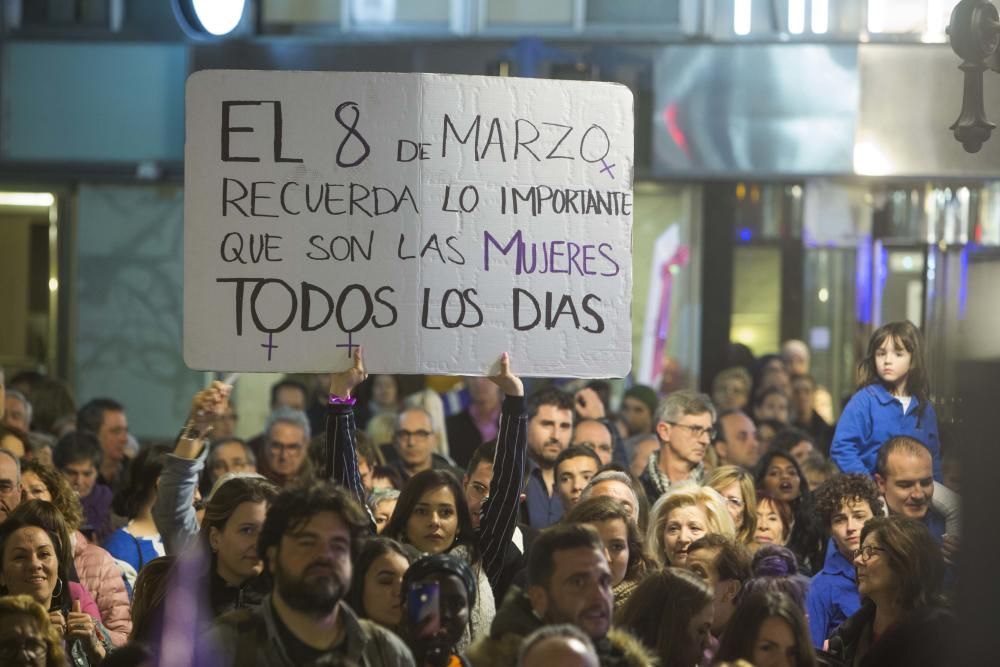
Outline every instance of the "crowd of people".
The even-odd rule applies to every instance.
[[[607,382],[536,382],[529,396],[506,352],[492,377],[467,378],[454,390],[419,389],[404,398],[396,376],[368,377],[360,348],[347,371],[277,382],[264,431],[254,438],[238,439],[230,386],[217,381],[192,397],[189,417],[172,443],[137,443],[130,437],[125,404],[99,397],[76,409],[70,392],[56,380],[25,372],[0,385],[0,665],[223,665],[492,666],[681,667],[748,664],[764,667],[950,664],[947,638],[957,624],[950,607],[960,552],[958,479],[938,432],[918,330],[905,321],[877,329],[859,366],[857,389],[834,422],[830,394],[809,375],[809,350],[801,341],[788,341],[779,354],[741,360],[713,378],[711,396],[682,388],[661,396],[651,387],[632,385],[617,402]]]

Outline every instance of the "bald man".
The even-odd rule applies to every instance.
[[[544,626],[526,638],[522,646],[518,667],[551,667],[555,665],[562,667],[599,667],[599,661],[590,638],[575,626],[563,624]]]

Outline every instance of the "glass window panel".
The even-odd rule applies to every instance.
[[[887,247],[878,242],[876,254],[877,267],[875,287],[877,325],[890,322],[908,320],[920,326],[923,322],[924,308],[925,246]]]
[[[571,27],[573,23],[573,12],[574,4],[573,0],[549,0],[545,2],[539,2],[535,0],[489,0],[486,14],[488,26],[517,25],[535,25],[547,27]]]
[[[55,351],[51,345],[54,321],[50,305],[50,290],[53,295],[58,288],[58,279],[49,275],[53,249],[49,234],[55,232],[49,221],[49,208],[41,206],[0,206],[0,283],[5,286],[3,317],[5,326],[0,326],[0,357],[8,371],[8,380],[16,369],[50,367]]]
[[[990,183],[983,189],[980,200],[978,220],[973,232],[973,240],[979,244],[993,246],[1000,245],[1000,183]]]
[[[735,211],[735,229],[736,239],[745,244],[755,240],[774,240],[786,238],[797,238],[801,237],[803,189],[800,184],[763,184],[738,182],[736,186],[737,205]]]
[[[641,0],[587,0],[586,9],[586,22],[591,25],[637,25],[664,24],[675,25],[680,23],[680,0],[660,0],[652,2]]]
[[[341,13],[341,0],[263,0],[261,5],[262,21],[265,26],[275,24],[279,25],[298,24],[339,24]]]
[[[450,0],[350,0],[352,23],[365,26],[392,25],[396,24],[405,25],[448,25],[450,21]]]
[[[633,372],[637,382],[656,383],[665,379],[670,390],[682,387],[697,386],[697,370],[700,358],[701,260],[701,214],[697,208],[701,198],[700,188],[693,186],[636,182],[634,190],[633,245]],[[655,339],[664,323],[666,327],[665,359],[659,366],[653,356]],[[663,275],[664,264],[657,261],[657,255],[670,246],[672,237],[677,242],[673,256],[665,259],[669,275]],[[657,366],[664,370],[659,379],[652,376]],[[662,291],[669,284],[669,295]]]
[[[825,387],[831,397],[838,397],[831,401],[830,411],[835,417],[840,411],[839,397],[851,394],[855,387],[855,344],[859,337],[860,328],[855,314],[856,292],[855,282],[857,253],[854,249],[838,249],[818,248],[806,250],[804,260],[803,320],[803,338],[810,348],[811,356],[810,373],[819,385]]]
[[[774,352],[780,348],[781,271],[782,264],[781,248],[774,246],[736,246],[734,250],[733,285],[733,305],[730,340],[748,345],[756,356]]]
[[[867,25],[869,33],[910,33],[921,34],[926,32],[928,27],[928,2],[924,0],[868,0],[868,16]]]

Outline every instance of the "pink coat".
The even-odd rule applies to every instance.
[[[100,613],[97,605],[87,590],[80,584],[76,582],[68,582],[71,600],[80,602],[81,611],[88,614],[96,621],[101,621]]]
[[[77,531],[74,538],[74,561],[81,584],[91,593],[100,611],[101,620],[108,631],[112,642],[116,646],[121,646],[127,643],[132,626],[130,611],[130,603],[121,570],[114,559],[107,551],[87,541],[83,534]]]

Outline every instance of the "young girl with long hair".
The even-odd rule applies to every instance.
[[[617,624],[621,628],[629,631],[642,641],[646,647],[655,651],[661,667],[689,667],[698,663],[703,653],[710,647],[713,612],[713,591],[704,580],[686,570],[669,567],[649,575],[640,582],[635,592],[625,604]]]
[[[159,529],[154,521],[152,509],[156,499],[158,481],[163,468],[163,459],[171,450],[166,445],[155,445],[142,450],[129,466],[125,484],[114,496],[112,506],[115,513],[127,519],[129,523],[112,533],[102,545],[112,556],[127,563],[138,573],[145,563],[165,555]]]
[[[745,660],[761,667],[775,665],[794,667],[816,667],[818,663],[809,636],[806,620],[802,611],[786,594],[772,591],[758,591],[744,597],[737,606],[726,630],[722,636],[712,664],[717,665],[739,660]]]
[[[373,537],[364,541],[354,566],[354,572],[347,598],[351,607],[360,618],[368,619],[395,632],[399,632],[402,619],[401,594],[401,582],[414,557],[412,550],[389,538],[383,537]]]
[[[601,536],[611,569],[615,612],[621,611],[629,597],[650,570],[658,569],[656,562],[645,554],[643,539],[638,527],[622,504],[610,497],[598,496],[582,500],[569,511],[562,520],[566,523],[587,523],[593,526]]]
[[[923,343],[919,331],[910,321],[888,323],[875,331],[870,340],[867,351],[858,368],[858,389],[845,408],[837,425],[830,451],[831,457],[843,472],[875,474],[878,449],[891,438],[902,435],[912,437],[925,444],[932,454],[934,477],[939,483],[942,479],[939,435],[936,416],[929,399],[929,383],[923,355]]]

